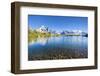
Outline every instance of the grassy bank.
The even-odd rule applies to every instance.
[[[57,34],[45,33],[38,32],[34,30],[35,31],[29,30],[28,33],[28,40],[29,42],[33,40],[33,39],[46,37],[50,37],[57,36],[55,37],[60,36],[62,35]]]
[[[54,34],[48,33],[50,32],[44,33],[38,32],[34,30],[29,30],[28,33],[28,42],[29,42],[35,39],[40,38],[48,37],[52,37],[65,36],[80,36],[80,34],[73,34],[75,35],[71,34]]]

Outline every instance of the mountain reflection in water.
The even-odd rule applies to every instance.
[[[35,38],[37,39],[33,39],[29,44],[29,45],[38,44],[45,45],[47,43],[48,39],[49,38]]]
[[[68,59],[83,58],[87,58],[88,56],[87,57],[88,53],[88,37],[76,36],[60,36],[58,37],[48,37],[40,38],[36,38],[31,41],[28,46],[28,60],[45,60],[60,59]]]

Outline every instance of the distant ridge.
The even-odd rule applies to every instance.
[[[87,33],[80,30],[69,30],[71,31],[65,30],[61,32],[58,32],[55,30],[50,29],[46,26],[45,25],[41,25],[39,28],[35,29],[37,32],[44,33],[48,33],[55,34],[68,35],[73,35],[71,36],[75,35],[84,36],[88,37],[88,34]],[[30,28],[28,29],[32,30],[34,29]]]

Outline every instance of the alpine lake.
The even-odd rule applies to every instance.
[[[28,47],[28,59],[29,61],[36,60],[47,60],[62,59],[72,59],[87,58],[88,56],[88,37],[80,36],[52,36],[50,37],[40,37],[34,38],[29,42]]]

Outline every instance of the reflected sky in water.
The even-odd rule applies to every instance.
[[[55,51],[57,52],[58,50],[61,51],[66,52],[70,50],[71,50],[71,52],[77,51],[81,53],[82,52],[83,53],[85,49],[86,54],[88,50],[87,51],[88,47],[88,37],[76,36],[60,36],[58,37],[53,37],[39,38],[33,39],[33,41],[29,43],[28,48],[28,54],[31,58],[31,56],[35,56],[38,55],[36,56],[40,55],[38,56],[45,54],[43,53],[48,53],[53,54],[54,50]],[[86,55],[87,57],[87,54],[83,55],[85,56]]]

